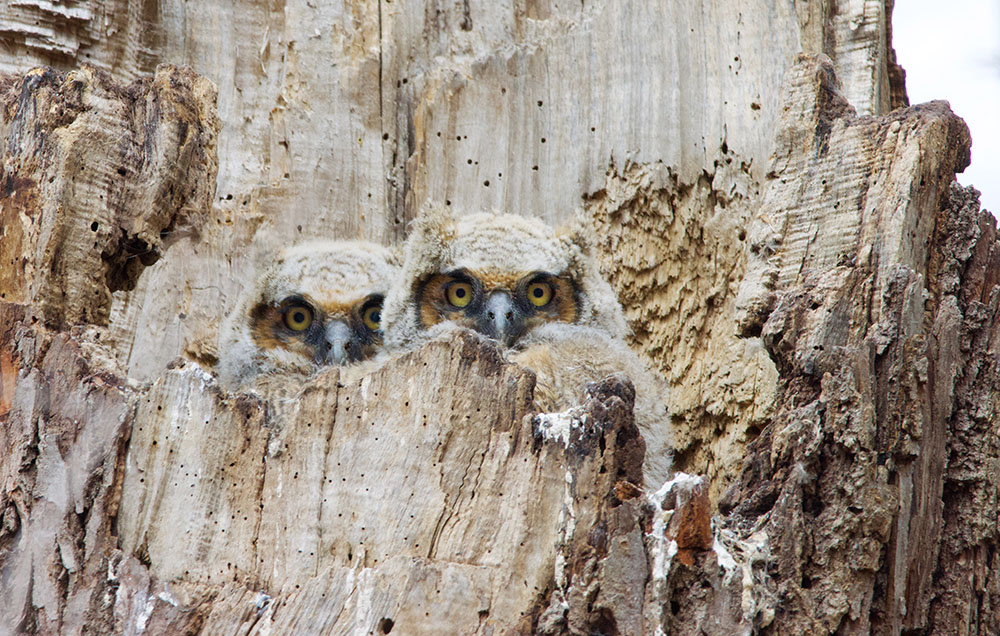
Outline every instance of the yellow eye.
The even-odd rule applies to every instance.
[[[448,284],[446,291],[447,300],[454,306],[460,308],[464,308],[471,302],[473,295],[473,288],[470,283],[459,281],[455,281]]]
[[[286,309],[284,315],[284,323],[291,330],[299,332],[306,330],[311,324],[313,320],[313,312],[308,306],[300,304],[295,304]]]
[[[526,289],[527,296],[532,305],[538,307],[542,307],[546,305],[551,301],[553,294],[552,286],[548,283],[543,281],[536,281],[529,284]]]
[[[373,304],[366,307],[362,310],[362,319],[367,328],[373,331],[377,331],[380,329],[381,315],[381,303],[377,304]]]

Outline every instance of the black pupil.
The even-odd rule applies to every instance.
[[[306,321],[306,316],[304,312],[300,310],[293,312],[292,318],[294,323],[302,323]]]
[[[373,323],[377,323],[376,324],[380,322],[380,312],[377,310],[373,310],[370,314],[370,319]]]
[[[458,287],[455,291],[455,293],[456,297],[460,299],[465,297],[466,293],[466,290],[462,287]]]
[[[544,290],[539,286],[540,287],[536,287],[533,291],[533,295],[537,298],[542,298],[544,294]]]

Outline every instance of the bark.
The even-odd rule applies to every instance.
[[[2,86],[5,114],[2,131],[5,140],[2,219],[5,236],[0,261],[4,263],[3,300],[31,305],[48,326],[57,328],[75,324],[107,325],[114,291],[133,289],[140,272],[157,261],[169,236],[200,224],[213,195],[216,169],[215,142],[218,124],[214,111],[214,86],[189,70],[164,66],[153,76],[122,87],[105,74],[89,66],[63,75],[48,69],[36,69],[21,77],[6,76]]]
[[[1000,584],[994,579],[1000,448],[995,440],[1000,253],[994,220],[953,177],[969,163],[970,133],[943,101],[909,107],[890,41],[891,2],[582,3],[578,6],[548,2],[150,3],[5,3],[0,21],[3,160],[0,257],[0,548],[0,633],[77,634],[457,633],[470,634],[988,634],[1000,631]],[[212,378],[217,322],[270,250],[295,240],[328,235],[398,243],[419,206],[433,200],[469,211],[497,207],[564,223],[574,216],[594,237],[601,265],[627,310],[633,346],[670,380],[680,473],[655,494],[639,488],[644,444],[631,416],[635,388],[621,375],[596,383],[566,413],[533,413],[534,378],[486,340],[462,334],[404,355],[356,381],[330,369],[302,385],[274,380],[265,397],[224,393]]]

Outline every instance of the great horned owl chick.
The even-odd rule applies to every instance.
[[[574,232],[557,232],[540,221],[515,215],[482,213],[455,218],[445,210],[433,209],[420,214],[406,243],[402,274],[387,295],[383,314],[387,348],[413,347],[448,330],[465,326],[502,343],[512,360],[532,369],[536,375],[536,406],[542,410],[562,410],[580,403],[586,385],[619,371],[629,375],[636,387],[636,418],[647,444],[646,486],[657,487],[668,477],[671,463],[670,422],[666,409],[667,384],[648,369],[624,341],[627,329],[624,313],[610,285],[603,279],[582,235]]]
[[[286,248],[243,294],[234,310],[228,317],[220,333],[218,375],[222,386],[234,390],[263,375],[278,373],[310,373],[325,365],[338,365],[370,358],[382,344],[381,316],[383,299],[390,284],[399,272],[398,258],[391,250],[374,244],[357,241],[317,241]]]
[[[609,284],[604,281],[580,238],[573,233],[558,234],[539,220],[508,214],[479,213],[456,218],[443,209],[427,210],[416,219],[406,243],[403,270],[396,284],[391,287],[385,302],[386,346],[403,347],[419,344],[456,325],[473,329],[512,347],[535,327],[552,322],[590,325],[621,339],[628,331],[622,310]]]

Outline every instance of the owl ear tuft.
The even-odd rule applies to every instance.
[[[583,217],[583,210],[578,210],[570,220],[556,228],[556,236],[567,245],[574,245],[584,254],[591,254],[594,246],[592,234],[587,225]]]
[[[258,244],[252,244],[248,246],[250,268],[242,267],[238,270],[241,274],[258,276],[276,262],[280,257],[283,247],[271,245],[266,246]]]
[[[555,232],[556,237],[570,255],[571,260],[574,264],[572,268],[586,270],[595,266],[594,257],[594,240],[591,232],[582,218],[582,214],[579,212],[565,224],[558,227]],[[593,275],[588,270],[585,275]],[[581,270],[580,274],[585,274]]]
[[[412,222],[410,236],[406,242],[404,258],[408,268],[421,271],[435,269],[438,263],[443,260],[447,252],[447,247],[455,238],[455,219],[451,212],[444,206],[436,205],[423,208]]]
[[[570,266],[578,280],[582,281],[587,293],[587,300],[584,311],[590,313],[589,322],[605,330],[615,338],[622,339],[627,335],[628,329],[623,310],[613,289],[607,279],[602,275],[597,257],[597,247],[594,234],[584,217],[584,210],[578,210],[571,221],[558,229],[556,234],[570,255]]]
[[[382,322],[385,346],[390,349],[411,346],[420,340],[422,330],[419,325],[416,304],[412,302],[416,290],[427,275],[437,271],[448,256],[455,234],[455,220],[451,212],[443,206],[428,206],[420,210],[409,226],[409,233],[403,246],[403,264],[397,279],[390,286],[383,305]]]
[[[402,267],[404,255],[403,245],[392,245],[387,248],[386,262],[395,267]]]

